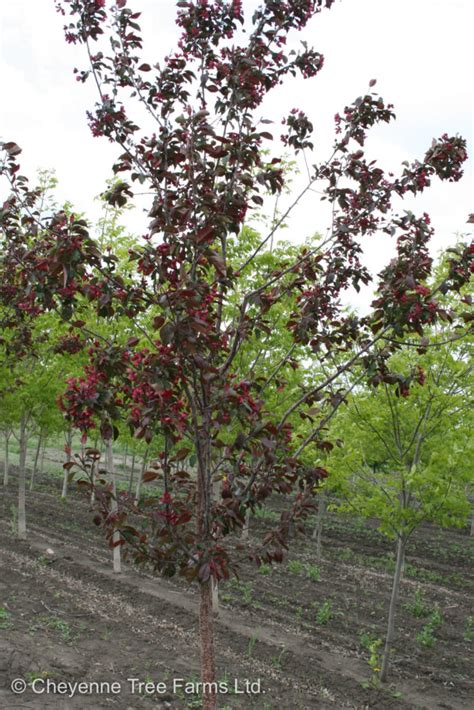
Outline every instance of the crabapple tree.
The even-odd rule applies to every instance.
[[[109,204],[124,206],[137,190],[150,192],[148,232],[129,250],[127,278],[118,267],[118,257],[92,240],[87,219],[61,211],[39,219],[36,193],[21,174],[18,159],[20,148],[12,141],[3,144],[2,174],[11,184],[0,215],[3,236],[0,292],[3,308],[21,319],[54,310],[90,342],[84,375],[70,380],[61,402],[66,415],[86,436],[96,426],[108,442],[118,433],[117,422],[125,418],[137,439],[163,441],[153,466],[143,477],[152,492],[138,501],[126,494],[114,495],[110,485],[97,489],[98,523],[104,526],[112,545],[123,544],[138,562],[149,562],[163,575],[179,574],[198,584],[200,595],[200,630],[205,710],[216,707],[211,582],[227,577],[249,555],[256,563],[281,561],[292,529],[298,529],[313,506],[315,484],[327,475],[324,468],[304,461],[307,446],[330,447],[325,435],[327,423],[344,398],[344,376],[349,370],[373,383],[391,380],[387,352],[400,348],[406,335],[420,336],[440,316],[436,290],[457,289],[471,277],[473,248],[465,247],[436,288],[425,286],[432,268],[428,248],[432,232],[427,215],[394,214],[395,199],[424,191],[433,179],[459,181],[467,154],[463,138],[445,135],[434,141],[422,158],[407,164],[396,177],[365,158],[364,147],[370,127],[394,119],[393,107],[370,89],[336,116],[335,141],[329,158],[311,165],[307,185],[292,203],[297,204],[316,184],[332,207],[332,219],[325,237],[263,273],[257,284],[243,282],[258,254],[269,246],[285,212],[238,265],[229,260],[230,239],[245,239],[244,220],[271,194],[281,193],[286,176],[277,144],[310,158],[313,145],[311,119],[297,108],[278,118],[283,124],[282,136],[268,132],[272,121],[259,118],[264,98],[290,76],[315,77],[323,67],[323,55],[304,45],[300,52],[285,51],[286,39],[332,6],[334,0],[267,0],[247,20],[241,0],[180,0],[176,21],[182,32],[177,48],[159,63],[145,61],[138,15],[122,0],[108,9],[104,0],[59,0],[57,9],[64,16],[66,42],[84,45],[90,64],[75,74],[79,82],[95,81],[99,101],[87,115],[91,131],[118,146],[114,172],[120,179],[106,190]],[[296,344],[300,364],[316,360],[325,364],[316,378],[308,378],[276,412],[267,405],[295,364],[291,347],[275,363],[280,377],[241,372],[237,363],[248,342],[268,330],[272,314],[289,295],[293,304],[285,326]],[[396,239],[397,253],[381,275],[373,313],[363,317],[345,313],[339,298],[344,290],[372,281],[360,259],[364,245],[379,231]],[[248,509],[263,506],[273,493],[286,496],[288,505],[277,526],[260,541],[235,541]],[[85,304],[94,304],[98,318],[126,320],[130,338],[124,343],[87,334],[80,313]],[[301,414],[312,424],[302,436],[297,432]]]

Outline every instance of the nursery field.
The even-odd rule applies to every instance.
[[[394,708],[459,709],[472,707],[474,688],[472,649],[474,644],[473,571],[474,545],[467,529],[457,531],[426,525],[415,534],[408,547],[397,624],[397,635],[390,682],[381,687],[377,677],[381,648],[378,640],[384,637],[394,559],[392,546],[371,526],[352,518],[330,513],[324,523],[321,560],[317,564],[312,536],[296,540],[288,560],[281,565],[255,568],[245,563],[240,566],[240,577],[220,586],[220,614],[216,621],[218,676],[221,686],[219,709],[256,708],[261,710],[339,708],[390,710]],[[184,583],[156,578],[127,566],[121,576],[114,575],[101,532],[94,527],[89,506],[72,488],[68,499],[60,500],[61,478],[39,474],[34,492],[27,493],[28,539],[22,543],[13,534],[16,493],[15,467],[6,490],[2,488],[0,544],[0,708],[122,708],[128,710],[151,707],[201,708],[198,691],[199,665],[197,597]],[[271,509],[264,516],[251,520],[250,535],[263,530],[279,512]],[[93,692],[68,693],[58,683],[88,682]],[[8,687],[14,678],[23,678],[29,687],[15,696]]]
[[[442,14],[395,7],[388,34],[368,3],[358,3],[357,17],[335,0],[187,0],[140,3],[136,0],[58,0],[34,15],[35,3],[0,3],[0,23],[7,28],[7,107],[0,143],[0,566],[0,710],[161,710],[472,710],[474,706],[474,291],[473,213],[469,213],[470,104],[459,68],[466,64],[458,29],[469,26],[460,7],[450,9],[451,33]],[[419,36],[424,41],[423,81],[410,81],[419,63]],[[311,88],[323,69],[321,91]],[[443,46],[443,71],[438,70],[439,46]]]

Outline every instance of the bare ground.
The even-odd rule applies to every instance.
[[[465,531],[445,531],[427,525],[413,541],[409,554],[398,619],[397,640],[390,686],[373,687],[367,649],[360,637],[382,638],[390,587],[391,546],[374,530],[333,515],[327,521],[322,562],[315,570],[313,545],[310,539],[297,541],[289,565],[261,571],[243,566],[240,581],[234,580],[220,588],[221,611],[216,625],[218,676],[225,691],[219,697],[220,709],[370,709],[414,708],[462,710],[473,707],[472,646],[472,543]],[[0,708],[116,708],[134,710],[144,707],[200,708],[200,696],[191,692],[199,678],[199,652],[197,642],[197,606],[195,594],[182,583],[160,579],[127,567],[121,576],[112,574],[109,550],[92,523],[92,514],[86,503],[75,495],[61,503],[58,479],[39,478],[39,488],[28,496],[28,541],[18,541],[12,533],[11,518],[15,497],[14,476],[7,491],[0,492],[0,512]],[[41,693],[47,682],[116,682],[117,692],[82,694]],[[417,639],[436,608],[443,621],[434,631],[432,645],[424,645]],[[37,688],[15,696],[9,686],[14,678],[23,678]],[[415,592],[423,598],[423,615],[413,615]],[[160,692],[150,693],[140,682],[162,682]],[[247,694],[245,682],[254,683]],[[265,520],[253,524],[264,528]]]

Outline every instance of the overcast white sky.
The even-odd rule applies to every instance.
[[[473,150],[473,109],[472,68],[474,64],[472,33],[474,14],[471,0],[338,0],[331,10],[320,13],[305,30],[304,38],[326,57],[325,67],[318,77],[304,81],[292,80],[265,105],[266,116],[276,120],[275,135],[280,134],[279,119],[293,107],[305,109],[315,125],[316,160],[328,156],[332,143],[332,116],[366,90],[370,79],[377,78],[376,89],[395,106],[398,121],[374,130],[367,152],[377,158],[381,167],[397,170],[404,159],[421,158],[432,139],[445,132],[465,135],[470,155]],[[92,206],[93,198],[103,190],[118,151],[105,140],[91,137],[84,115],[96,99],[92,82],[82,86],[74,80],[73,67],[86,68],[84,49],[65,44],[62,31],[63,19],[55,12],[53,0],[0,0],[0,73],[2,92],[0,111],[0,139],[16,141],[23,149],[22,171],[32,177],[38,168],[54,168],[59,179],[60,199],[68,199],[92,217],[97,214]],[[474,211],[472,157],[463,180],[456,184],[435,182],[427,195],[402,207],[430,213],[436,231],[435,250],[452,243],[456,232],[467,232],[467,213]],[[129,0],[128,6],[143,12],[141,22],[145,39],[145,60],[158,61],[171,49],[178,34],[174,25],[175,0]],[[327,216],[312,197],[302,205],[283,237],[298,240],[326,228]],[[367,261],[375,271],[386,261],[388,244],[377,238],[367,248]],[[253,0],[244,0],[243,6],[252,11],[258,3]],[[303,35],[295,35],[297,43]]]

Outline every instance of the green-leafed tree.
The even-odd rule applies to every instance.
[[[473,424],[474,374],[472,366],[472,345],[466,339],[462,344],[450,343],[429,348],[414,368],[409,353],[393,356],[401,379],[395,390],[385,383],[373,390],[362,389],[352,396],[348,406],[338,417],[336,430],[346,446],[332,450],[330,457],[332,480],[343,500],[338,509],[355,512],[362,517],[378,519],[380,531],[396,542],[396,559],[380,680],[386,680],[394,636],[395,618],[407,542],[423,521],[432,521],[444,526],[465,524],[469,513],[468,485],[474,480],[474,443],[472,439]]]

